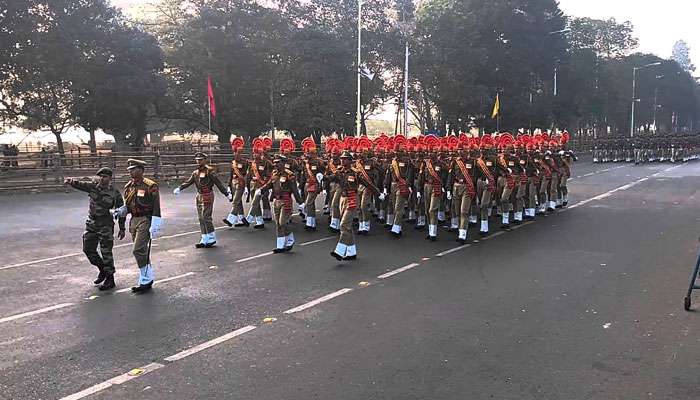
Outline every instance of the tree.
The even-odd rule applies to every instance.
[[[569,36],[570,46],[574,49],[590,49],[596,52],[598,56],[606,58],[620,58],[625,56],[638,46],[638,39],[633,36],[633,25],[628,21],[618,23],[614,17],[607,20],[601,20],[589,18],[572,18],[569,24],[571,31]]]
[[[692,63],[690,56],[690,48],[686,42],[682,40],[678,40],[673,46],[671,59],[677,62],[680,67],[685,71],[693,72],[695,71],[695,67]]]

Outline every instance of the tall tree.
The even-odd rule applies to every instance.
[[[684,71],[695,72],[695,67],[692,63],[690,55],[690,48],[687,43],[683,40],[678,40],[673,46],[671,59],[677,62]]]

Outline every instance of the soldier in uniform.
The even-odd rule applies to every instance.
[[[243,138],[237,137],[231,143],[234,154],[234,159],[231,163],[231,173],[229,179],[229,190],[233,193],[232,208],[230,214],[222,221],[230,227],[245,227],[249,226],[248,220],[244,217],[243,198],[247,196],[249,190],[246,184],[246,177],[249,166],[249,161],[244,158],[242,154],[244,143]]]
[[[334,250],[330,254],[339,261],[347,261],[356,259],[357,252],[354,237],[352,225],[358,205],[358,192],[359,185],[363,185],[367,189],[376,195],[380,192],[373,183],[367,180],[363,171],[352,167],[352,156],[348,151],[344,151],[340,158],[341,164],[334,174],[331,175],[327,178],[337,184],[337,189],[340,194],[340,207],[341,211],[340,234],[339,240]]]
[[[416,192],[416,196],[418,200],[424,199],[425,208],[425,212],[428,222],[428,231],[427,240],[434,241],[437,239],[438,218],[438,212],[445,192],[444,188],[446,184],[448,167],[439,159],[437,153],[439,149],[438,144],[429,144],[430,154],[427,155],[419,167],[418,180],[418,188]]]
[[[250,188],[250,192],[254,193],[251,207],[248,214],[247,219],[249,223],[254,223],[254,229],[260,229],[264,228],[264,224],[263,211],[261,207],[263,196],[267,191],[257,190],[268,185],[272,170],[272,164],[266,158],[264,152],[264,142],[259,138],[255,138],[252,143],[254,158],[250,164],[248,173],[246,177],[246,187]]]
[[[89,213],[83,238],[83,251],[92,265],[96,266],[100,272],[93,284],[99,285],[101,291],[113,289],[115,285],[114,277],[115,269],[112,250],[114,238],[114,222],[112,210],[119,210],[124,204],[122,195],[112,184],[113,171],[106,166],[97,171],[98,180],[94,182],[83,182],[69,178],[65,180],[65,184],[89,194]],[[119,228],[118,237],[121,241],[125,236],[125,217],[118,217]],[[97,248],[99,244],[100,250],[98,254]]]
[[[484,135],[481,139],[481,156],[477,159],[475,163],[478,167],[480,182],[482,188],[480,202],[480,236],[486,236],[489,234],[489,218],[491,210],[492,199],[496,191],[495,155],[493,149],[493,138],[489,135]]]
[[[447,199],[452,201],[452,216],[458,216],[459,219],[457,224],[458,232],[457,241],[462,244],[466,243],[467,237],[470,213],[470,209],[476,196],[476,177],[474,165],[478,145],[473,140],[468,143],[464,143],[461,152],[452,158],[447,183]],[[466,148],[471,148],[470,152]]]
[[[293,233],[289,231],[288,225],[292,212],[292,196],[303,208],[304,204],[298,191],[294,172],[290,169],[285,168],[285,164],[289,162],[286,156],[279,154],[274,158],[274,168],[271,176],[268,182],[257,190],[255,195],[260,196],[262,191],[271,190],[271,196],[273,200],[274,219],[277,233],[276,246],[273,252],[277,254],[286,252],[291,250],[295,242]]]
[[[160,204],[159,188],[156,182],[143,176],[146,164],[145,160],[129,159],[127,163],[131,179],[126,185],[124,190],[125,204],[117,213],[121,217],[131,214],[129,229],[134,245],[133,253],[140,271],[138,285],[131,288],[134,293],[144,293],[151,290],[155,277],[154,268],[150,259],[151,240],[156,238],[159,233],[162,223]]]
[[[194,158],[197,164],[197,169],[193,171],[189,178],[172,192],[177,196],[183,190],[194,184],[198,193],[196,197],[196,204],[201,233],[201,239],[199,243],[195,244],[195,248],[212,248],[216,243],[216,239],[215,230],[212,219],[213,206],[215,197],[214,186],[232,202],[233,196],[231,190],[226,188],[216,174],[215,169],[207,164],[208,156],[201,152],[197,152]]]
[[[371,144],[368,138],[364,137],[360,139],[358,146],[362,152],[362,154],[355,163],[354,169],[361,177],[361,182],[370,182],[376,187],[379,180],[379,170],[376,165],[375,161],[371,157]],[[368,235],[371,227],[371,215],[370,208],[377,192],[362,183],[358,184],[357,192],[360,212],[359,219],[358,235]]]
[[[390,195],[394,200],[394,206],[392,211],[393,221],[387,218],[387,222],[391,224],[391,233],[395,238],[399,238],[402,234],[402,227],[404,212],[408,199],[413,191],[414,173],[413,169],[405,153],[405,137],[398,135],[395,138],[396,155],[392,161],[386,173],[384,181],[384,195],[386,196],[387,187],[390,189]]]
[[[302,140],[302,145],[305,155],[302,161],[302,168],[300,174],[299,185],[305,192],[304,208],[300,208],[300,212],[304,213],[306,217],[305,230],[314,232],[317,228],[316,221],[317,216],[316,203],[317,196],[322,189],[325,169],[322,162],[317,156],[317,147],[312,137]]]

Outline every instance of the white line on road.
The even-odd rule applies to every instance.
[[[353,289],[349,288],[345,288],[326,295],[319,298],[306,303],[297,307],[284,311],[285,314],[291,314],[299,312],[307,309],[327,301],[344,294],[352,291]]]
[[[155,280],[155,284],[161,284],[193,275],[196,273],[194,272],[188,272],[183,274],[163,279],[157,280]],[[123,288],[125,289],[120,289],[114,292],[117,293],[122,293],[127,292],[131,290],[131,288]]]
[[[267,252],[253,256],[241,259],[236,261],[236,263],[240,263],[248,261],[255,259],[260,258],[274,254],[271,250],[270,252]]]
[[[442,257],[445,255],[464,249],[471,246],[471,244],[464,244],[466,245],[462,245],[436,254],[437,257]]]
[[[199,352],[227,341],[257,328],[255,326],[249,325],[206,342],[200,344],[190,348],[171,356],[165,358],[165,361],[172,362],[179,360]]]
[[[300,246],[305,246],[321,242],[332,239],[336,238],[338,236],[330,236],[323,238],[306,242],[300,244]]]
[[[64,308],[75,305],[74,303],[63,303],[28,312],[17,314],[2,318],[0,318],[0,323],[8,322],[11,321],[31,316],[52,311]]]
[[[388,272],[377,277],[379,279],[385,279],[392,276],[408,270],[418,266],[421,265],[417,263],[413,263],[405,266]]]
[[[90,387],[84,390],[62,398],[61,400],[78,400],[102,391],[114,385],[119,385],[146,374],[162,368],[165,365],[158,363],[152,363],[145,366],[123,374],[96,385]]]

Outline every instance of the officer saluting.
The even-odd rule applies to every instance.
[[[134,244],[133,253],[140,271],[138,285],[131,288],[134,293],[143,293],[151,290],[155,278],[154,269],[150,260],[151,240],[156,238],[162,223],[160,205],[160,200],[158,184],[153,180],[143,177],[146,162],[135,159],[129,159],[127,168],[132,179],[126,185],[124,190],[125,204],[116,214],[121,217],[131,214],[129,229]]]
[[[83,251],[92,265],[96,266],[99,271],[95,284],[100,284],[99,290],[109,290],[115,287],[114,277],[115,269],[112,250],[114,237],[114,222],[110,209],[120,209],[124,203],[121,193],[112,186],[112,170],[104,166],[96,174],[100,179],[96,182],[82,182],[69,178],[65,180],[65,184],[89,194],[90,203],[89,208],[89,214],[83,239]],[[125,235],[125,217],[120,217],[119,222],[119,228],[118,239],[123,239]],[[100,247],[99,255],[97,249],[98,243]]]
[[[174,189],[173,193],[177,196],[181,191],[194,184],[198,192],[196,199],[196,204],[201,233],[201,241],[194,246],[197,248],[212,248],[216,243],[216,239],[212,216],[214,200],[214,186],[232,202],[233,196],[231,190],[226,188],[217,176],[214,169],[206,163],[208,156],[201,152],[197,152],[194,157],[198,167],[185,182],[178,187]]]

